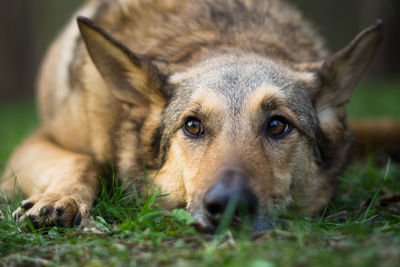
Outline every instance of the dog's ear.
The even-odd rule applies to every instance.
[[[161,103],[165,102],[166,94],[163,90],[164,87],[165,77],[149,60],[135,54],[126,47],[88,19],[80,16],[77,20],[80,31],[87,48],[89,55],[106,83],[113,92],[117,99],[139,105],[146,105],[152,103]]]
[[[337,175],[344,167],[351,147],[351,136],[346,124],[345,118],[346,114],[345,105],[350,99],[352,92],[374,56],[383,38],[384,30],[383,23],[379,21],[373,25],[364,30],[360,33],[343,49],[322,61],[310,63],[303,68],[306,72],[317,74],[312,76],[313,78],[305,82],[318,115],[319,123],[319,128],[317,132],[317,140],[322,161],[324,166],[326,166],[326,173],[333,177]]]
[[[344,106],[350,99],[353,90],[366,70],[373,58],[383,39],[384,31],[384,27],[382,21],[377,21],[375,24],[367,28],[360,33],[343,49],[329,57],[323,62],[322,67],[318,70],[320,85],[317,91],[313,92],[313,97],[317,106],[317,110],[322,109],[327,106],[334,107]]]

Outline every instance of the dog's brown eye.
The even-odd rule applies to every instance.
[[[281,138],[288,134],[292,128],[292,127],[284,118],[278,117],[274,117],[268,122],[267,129],[267,135],[273,138]]]
[[[184,126],[184,130],[185,134],[191,137],[198,137],[204,134],[204,129],[202,124],[199,120],[194,118],[189,118],[191,119],[188,119]]]

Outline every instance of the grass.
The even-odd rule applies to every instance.
[[[52,228],[45,231],[27,232],[22,230],[27,225],[13,221],[10,214],[18,205],[22,197],[18,196],[0,207],[0,266],[31,264],[41,265],[98,266],[102,265],[119,266],[153,265],[180,266],[344,266],[400,266],[400,204],[393,196],[399,197],[400,189],[400,167],[398,163],[388,161],[379,165],[372,155],[365,160],[352,163],[342,177],[335,199],[319,214],[311,218],[296,218],[289,214],[282,214],[279,224],[270,232],[255,237],[245,230],[223,231],[218,235],[212,236],[199,234],[189,225],[192,220],[191,216],[184,210],[165,211],[157,206],[158,199],[162,197],[157,192],[139,193],[132,189],[124,192],[117,180],[110,177],[104,180],[101,194],[94,207],[93,218],[83,227],[72,229],[64,229]],[[26,133],[33,130],[37,123],[33,105],[23,102],[0,106],[0,123],[6,127],[0,133],[0,164],[4,164],[11,151],[22,139]],[[356,89],[357,99],[350,107],[353,116],[370,115],[370,106],[361,102],[371,98],[363,95],[363,91],[370,90],[368,86]],[[395,85],[391,83],[386,89],[381,89],[377,94],[386,99],[374,104],[386,106],[400,90],[394,91]],[[378,115],[398,116],[398,108],[387,108],[387,113]]]

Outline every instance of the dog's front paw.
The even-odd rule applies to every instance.
[[[36,229],[40,228],[53,226],[72,227],[81,223],[82,217],[85,217],[89,213],[88,207],[73,197],[69,196],[65,196],[58,194],[43,194],[41,195],[35,196],[23,201],[21,206],[13,212],[13,217],[18,221],[24,221],[28,218],[29,220]]]

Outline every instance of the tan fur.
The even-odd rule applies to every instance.
[[[379,23],[360,34],[348,47],[328,58],[320,38],[296,10],[279,0],[229,0],[225,1],[169,0],[92,0],[76,13],[94,20],[79,19],[79,31],[74,19],[70,22],[51,47],[44,61],[38,84],[39,106],[43,120],[41,128],[15,151],[4,174],[2,187],[11,193],[15,180],[33,205],[25,214],[36,220],[37,226],[44,226],[60,219],[56,213],[46,218],[42,213],[46,206],[54,210],[61,206],[66,212],[61,219],[66,226],[73,226],[78,212],[87,217],[99,190],[98,170],[107,163],[115,164],[120,177],[140,187],[140,180],[144,178],[143,167],[146,167],[146,178],[168,195],[163,200],[164,206],[170,208],[186,206],[200,224],[208,224],[204,216],[203,197],[209,188],[218,182],[221,169],[235,169],[246,174],[247,183],[260,202],[260,214],[269,214],[271,210],[293,209],[300,214],[308,215],[321,209],[332,195],[336,177],[345,166],[350,144],[349,134],[345,122],[345,103],[372,57],[381,40],[382,28]],[[268,120],[276,116],[285,118],[293,128],[284,138],[275,140],[265,134]],[[205,136],[198,140],[188,137],[182,129],[189,117],[195,117],[202,122],[206,131]],[[17,218],[23,218],[21,208],[14,213]]]

